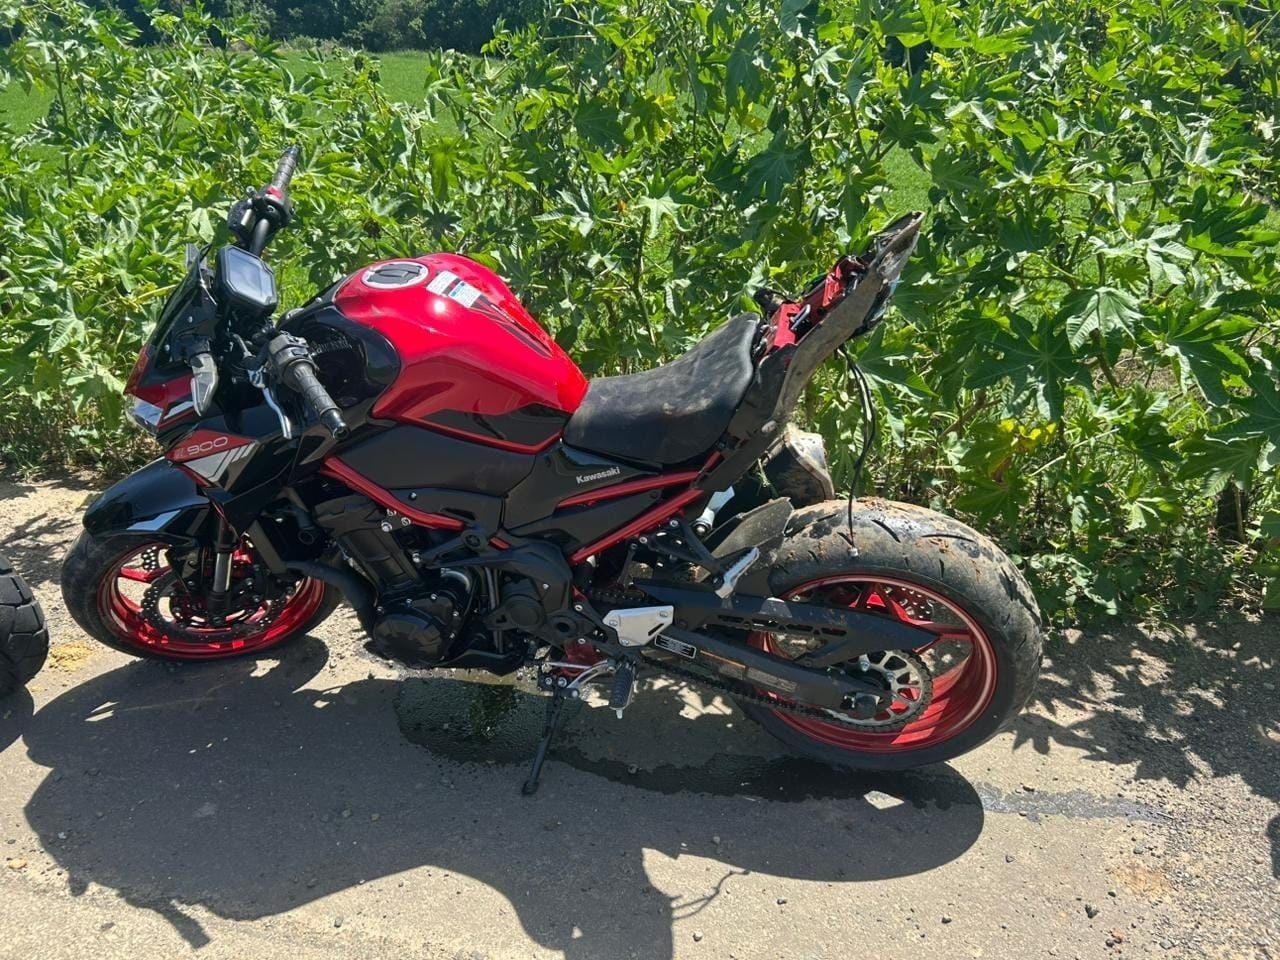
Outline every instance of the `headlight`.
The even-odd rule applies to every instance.
[[[160,408],[144,400],[135,397],[129,411],[130,419],[139,427],[153,436],[157,435],[159,422],[163,413]]]

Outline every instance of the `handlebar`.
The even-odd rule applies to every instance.
[[[275,188],[282,192],[286,192],[290,182],[297,168],[300,156],[300,148],[296,145],[292,145],[285,151],[280,160],[270,186]]]
[[[301,152],[297,145],[292,145],[282,154],[271,182],[260,190],[253,191],[233,205],[228,216],[228,227],[236,237],[239,245],[256,256],[260,256],[274,234],[292,222],[295,213],[287,191],[299,164]]]
[[[267,346],[269,360],[278,380],[298,394],[305,406],[329,432],[336,440],[347,434],[348,428],[340,409],[316,376],[314,359],[305,341],[289,334],[277,334]]]

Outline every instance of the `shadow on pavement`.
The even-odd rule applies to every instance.
[[[0,698],[0,752],[5,749],[26,732],[31,722],[34,706],[32,697],[26,689],[19,689],[6,698]]]
[[[6,537],[0,550],[13,564],[18,573],[31,584],[58,583],[60,569],[65,551],[60,548],[51,548],[50,543],[62,543],[66,536],[67,523],[65,519],[42,514],[24,521],[6,532]]]
[[[327,655],[322,644],[307,638],[281,663],[242,661],[185,668],[140,662],[111,671],[56,698],[22,726],[32,760],[51,769],[25,809],[29,821],[77,894],[96,882],[165,917],[195,947],[208,941],[189,904],[235,920],[268,917],[366,881],[421,867],[473,877],[503,895],[537,943],[576,958],[671,957],[673,919],[693,915],[722,892],[734,875],[746,872],[850,884],[850,909],[858,909],[857,882],[920,873],[959,857],[981,834],[985,811],[972,785],[948,767],[884,778],[857,777],[803,762],[740,752],[762,736],[728,706],[680,720],[688,696],[676,687],[649,690],[641,701],[673,720],[653,731],[641,717],[617,721],[604,710],[584,708],[569,721],[565,743],[534,799],[518,793],[529,757],[526,728],[540,726],[542,701],[521,692],[447,677],[405,681],[370,678],[322,690]],[[704,891],[672,898],[650,881],[645,856],[714,858]],[[425,895],[441,888],[417,873],[404,878],[416,914],[437,915],[444,930],[460,901]],[[843,798],[843,803],[800,810],[790,803],[810,796]]]
[[[1270,616],[1258,621],[1227,621],[1183,629],[1139,630],[1129,626],[1085,635],[1073,643],[1060,642],[1051,648],[1052,658],[1034,693],[1041,713],[1024,715],[1015,727],[1017,745],[1029,743],[1042,754],[1058,743],[1085,751],[1086,760],[1135,765],[1138,780],[1166,780],[1181,789],[1195,777],[1241,778],[1256,795],[1280,803],[1280,726],[1276,709],[1280,651],[1280,619]],[[1280,818],[1276,816],[1268,826],[1273,876],[1280,877]],[[1084,720],[1062,720],[1064,707],[1083,711]]]

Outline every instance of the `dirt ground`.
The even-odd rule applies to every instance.
[[[483,958],[633,958],[1280,957],[1280,712],[1276,706],[1280,620],[1232,620],[1156,630],[1118,623],[1109,630],[1054,635],[1033,708],[1008,732],[952,764],[896,776],[854,776],[788,757],[726,701],[675,685],[649,685],[621,721],[590,703],[573,715],[534,799],[518,792],[541,722],[542,703],[525,688],[448,675],[405,678],[360,653],[353,619],[341,613],[277,659],[179,667],[134,661],[89,641],[66,616],[57,587],[58,566],[92,490],[68,483],[0,486],[0,547],[35,586],[52,626],[52,659],[28,691],[0,704],[0,957]]]

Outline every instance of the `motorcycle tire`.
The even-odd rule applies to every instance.
[[[304,636],[331,615],[341,599],[336,588],[317,580],[304,579],[284,606],[260,631],[223,635],[213,626],[188,641],[171,640],[155,630],[142,612],[136,596],[126,596],[119,588],[122,572],[133,568],[128,565],[150,548],[165,548],[145,536],[115,536],[98,539],[84,530],[65,558],[60,575],[64,602],[73,619],[92,638],[116,650],[138,657],[175,661],[206,661],[261,654]]]
[[[869,498],[855,502],[851,528],[845,502],[832,501],[798,510],[773,561],[770,576],[771,595],[848,607],[934,629],[939,639],[906,657],[872,656],[867,667],[890,663],[907,685],[900,715],[889,711],[864,723],[828,721],[744,700],[740,707],[793,752],[836,766],[861,770],[899,770],[946,761],[975,748],[1014,721],[1028,701],[1039,673],[1044,636],[1042,619],[1031,588],[1010,560],[992,541],[957,520],[917,506]],[[748,643],[789,657],[792,653],[770,634],[751,634]],[[883,670],[886,687],[895,682],[892,669]],[[912,674],[926,676],[915,688]],[[939,659],[937,665],[924,662],[932,654]]]
[[[0,700],[21,688],[37,674],[46,661],[49,648],[49,635],[43,611],[28,585],[5,558],[0,557]]]

